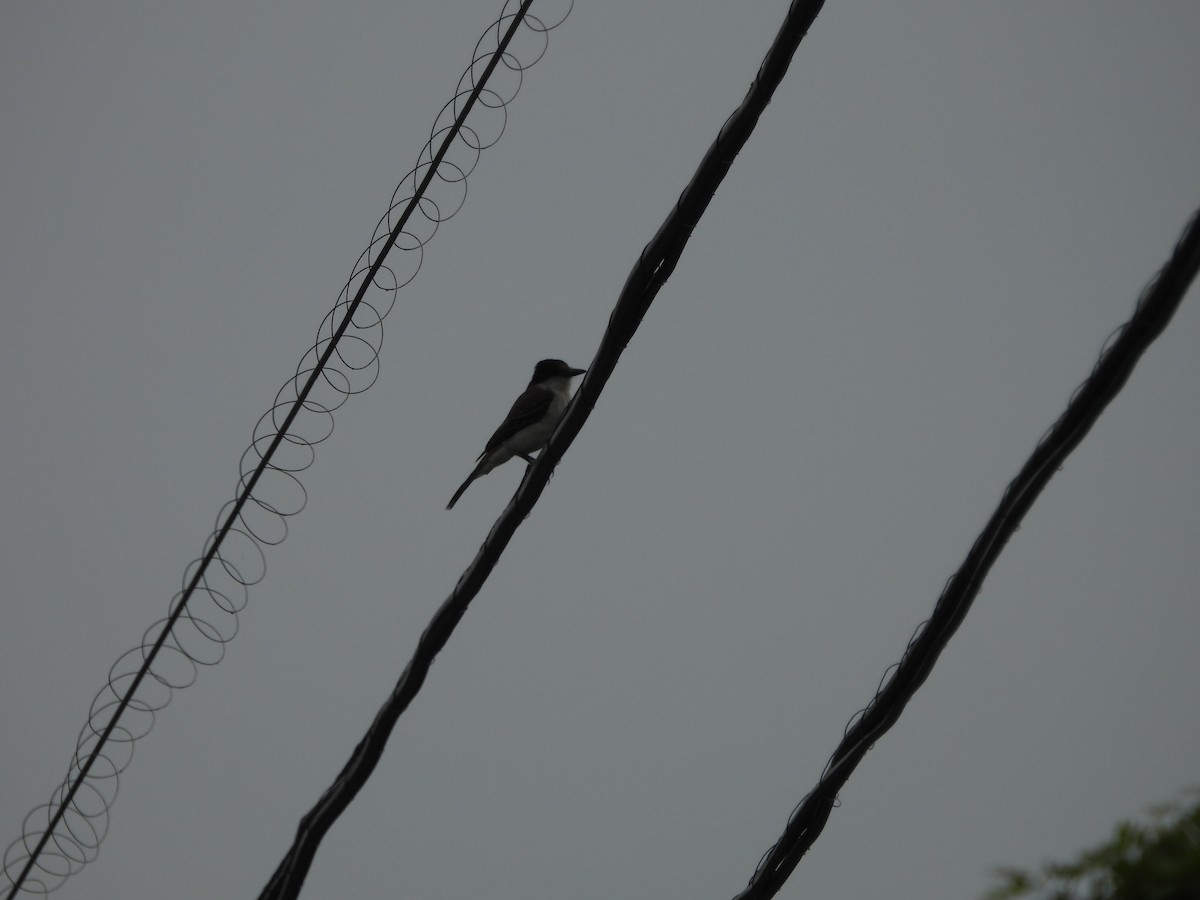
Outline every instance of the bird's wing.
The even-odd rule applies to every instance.
[[[480,457],[481,459],[501,444],[523,429],[538,422],[544,417],[550,406],[554,396],[551,391],[538,385],[530,385],[515,401],[504,421],[490,439]]]

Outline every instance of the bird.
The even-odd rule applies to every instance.
[[[519,457],[532,464],[535,460],[530,454],[546,446],[570,399],[570,382],[573,377],[584,374],[587,370],[569,367],[562,359],[544,359],[536,363],[529,385],[513,404],[502,424],[498,427],[477,459],[477,465],[455,493],[445,509],[452,509],[469,485],[476,479],[515,457]]]

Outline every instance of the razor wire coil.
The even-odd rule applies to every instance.
[[[151,731],[157,715],[177,692],[195,683],[201,667],[219,664],[238,629],[238,617],[249,601],[249,588],[266,577],[265,548],[281,543],[288,534],[288,519],[306,508],[308,495],[298,475],[315,463],[315,447],[333,434],[334,414],[350,397],[368,390],[378,379],[384,320],[394,308],[397,293],[417,277],[427,242],[465,203],[468,180],[485,150],[495,145],[507,127],[507,108],[522,87],[525,71],[545,56],[550,34],[572,11],[574,0],[537,0],[537,15],[530,13],[531,0],[506,0],[499,16],[483,32],[450,100],[441,108],[415,165],[402,177],[330,311],[322,318],[316,337],[253,430],[252,439],[240,458],[236,497],[222,506],[201,555],[186,565],[180,590],[171,599],[169,613],[146,629],[139,644],[122,654],[109,670],[105,684],[93,700],[65,776],[48,801],[32,810],[22,822],[21,836],[7,846],[2,864],[12,900],[19,892],[44,896],[96,858],[109,826],[109,811],[116,798],[121,774],[132,761],[135,742]]]

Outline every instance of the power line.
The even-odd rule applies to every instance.
[[[899,663],[882,684],[869,705],[852,720],[816,785],[794,811],[782,836],[765,854],[748,885],[734,900],[767,900],[775,895],[821,832],[836,802],[837,794],[869,749],[897,722],[906,705],[928,677],[939,656],[967,614],[988,572],[1047,483],[1120,391],[1143,353],[1167,326],[1200,269],[1200,209],[1185,227],[1170,259],[1144,290],[1130,319],[1110,339],[1086,381],[1075,392],[1062,415],[1047,432],[1012,482],[958,570],[948,581],[929,620],[918,627]]]
[[[438,652],[443,648],[521,522],[528,516],[557,464],[586,421],[619,358],[664,282],[674,269],[691,234],[787,70],[793,54],[822,7],[824,0],[794,0],[743,102],[725,122],[675,206],[631,270],[589,370],[550,443],[527,472],[516,493],[495,524],[477,555],[431,620],[399,680],[332,785],[300,820],[293,843],[259,896],[259,900],[295,900],[323,836],[366,783],[382,755],[392,729],[420,689]]]

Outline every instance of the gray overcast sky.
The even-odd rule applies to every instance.
[[[304,897],[728,897],[739,889],[934,600],[1026,455],[1064,406],[1200,201],[1197,3],[894,3],[829,1],[582,433],[395,733],[375,778],[323,844]],[[0,36],[3,534],[3,843],[58,783],[104,672],[164,610],[234,485],[251,428],[298,362],[500,3],[496,0],[247,4],[243,3],[10,4]],[[278,861],[299,819],[340,768],[443,599],[521,478],[513,463],[475,484],[452,513],[442,507],[540,356],[588,364],[627,272],[753,77],[787,2],[579,1],[511,106],[505,135],[479,162],[462,212],[438,232],[386,325],[379,383],[346,406],[304,480],[311,502],[268,561],[225,660],[171,702],[125,772],[101,856],[58,893],[59,898],[254,897]],[[852,778],[823,836],[784,889],[783,897],[973,897],[989,884],[990,867],[1068,856],[1199,779],[1196,547],[1200,529],[1196,387],[1200,313],[1192,297],[1025,521],[924,690]]]

